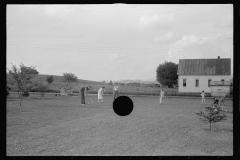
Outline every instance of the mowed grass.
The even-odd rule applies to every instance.
[[[55,155],[74,156],[84,156],[88,155],[93,156],[103,155],[116,156],[146,156],[163,156],[168,155],[185,156],[198,155],[229,156],[233,155],[233,133],[232,114],[227,114],[227,120],[213,124],[210,132],[209,125],[200,121],[196,113],[205,108],[201,103],[201,99],[169,98],[165,99],[165,104],[157,105],[158,97],[131,97],[134,103],[134,108],[132,113],[125,117],[121,117],[115,114],[112,107],[112,96],[104,96],[104,103],[97,103],[97,96],[90,96],[94,100],[94,104],[81,106],[79,97],[57,97],[49,95],[40,99],[36,96],[23,101],[23,106],[19,107],[19,101],[15,95],[11,95],[7,102],[7,156],[26,156],[30,155],[45,156]],[[232,101],[228,100],[224,104],[227,110],[232,111]],[[207,99],[209,105],[213,100]]]

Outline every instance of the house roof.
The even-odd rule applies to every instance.
[[[231,59],[229,58],[224,58],[220,59],[221,58],[217,59],[180,59],[179,61],[178,70],[177,74],[180,75],[230,75],[231,73]]]

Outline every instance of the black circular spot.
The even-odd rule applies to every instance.
[[[133,103],[131,99],[129,97],[125,96],[120,96],[116,98],[113,103],[113,109],[116,114],[120,116],[126,116],[130,114],[132,112],[133,108]]]

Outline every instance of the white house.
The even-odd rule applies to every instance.
[[[179,61],[178,70],[177,75],[178,73],[178,91],[181,92],[202,92],[203,89],[205,93],[209,93],[216,92],[220,89],[216,87],[219,82],[221,82],[221,86],[221,90],[225,90],[223,91],[228,92],[230,91],[228,83],[230,81],[231,77],[231,60],[230,58],[226,58],[220,59],[219,55],[217,59],[180,59]]]

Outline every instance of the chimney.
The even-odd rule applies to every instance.
[[[218,56],[218,59],[220,59],[220,56]]]

